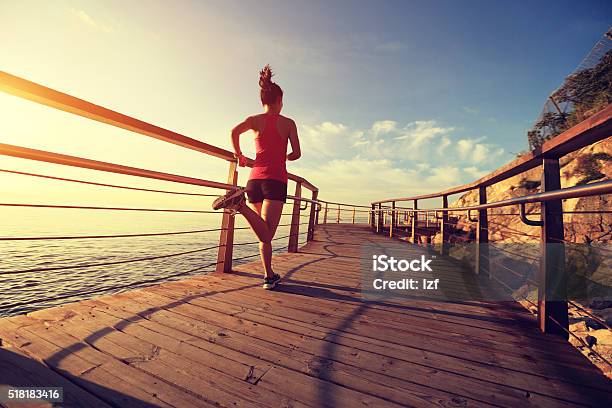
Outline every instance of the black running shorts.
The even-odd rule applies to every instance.
[[[258,203],[263,202],[264,199],[274,200],[286,202],[287,192],[287,184],[281,181],[272,179],[252,179],[247,182],[246,187],[246,191],[249,203]]]

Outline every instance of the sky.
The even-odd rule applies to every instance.
[[[365,204],[378,199],[433,192],[469,182],[505,164],[527,148],[526,134],[548,96],[579,63],[609,26],[612,19],[612,3],[604,1],[546,1],[239,1],[0,1],[0,69],[7,72],[231,151],[230,130],[237,122],[262,110],[258,92],[258,71],[268,62],[276,72],[274,79],[285,91],[283,114],[296,120],[303,152],[301,160],[288,163],[289,171],[304,177],[320,188],[320,199]],[[0,142],[217,181],[227,179],[227,162],[140,135],[65,113],[2,93],[0,97]],[[81,204],[106,203],[133,205],[145,201],[139,193],[103,190],[0,173],[0,187],[4,202],[36,202]],[[0,157],[0,169],[42,172],[47,174],[149,187],[163,187],[191,191],[192,187]],[[146,197],[147,203],[171,206],[186,206],[188,198]],[[254,149],[250,133],[241,137],[243,151],[252,157]],[[246,182],[249,169],[240,169],[240,185]]]

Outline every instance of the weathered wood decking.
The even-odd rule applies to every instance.
[[[64,386],[65,406],[104,407],[196,407],[215,406],[248,407],[304,407],[442,406],[447,407],[486,406],[527,407],[610,406],[612,391],[609,381],[567,342],[539,333],[533,317],[517,304],[503,303],[408,301],[380,303],[363,302],[360,298],[359,243],[366,241],[382,243],[389,238],[371,233],[366,226],[318,225],[314,240],[301,249],[300,253],[279,255],[275,259],[276,270],[285,276],[283,283],[275,292],[260,289],[259,262],[238,266],[232,274],[204,276],[99,298],[0,320],[0,384],[16,386]]]

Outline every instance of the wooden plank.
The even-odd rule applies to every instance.
[[[359,282],[347,280],[341,283],[336,277],[335,271],[332,274],[328,273],[324,265],[317,263],[315,268],[313,269],[314,264],[302,266],[295,274],[295,265],[290,263],[285,263],[279,262],[274,265],[280,272],[289,271],[291,273],[281,273],[284,277],[284,281],[311,287],[323,287],[335,293],[343,293],[347,296],[352,296],[357,300],[361,301],[361,294],[359,288]],[[518,311],[515,302],[483,302],[469,301],[457,302],[455,301],[451,303],[446,303],[445,308],[462,308],[467,313],[472,313],[478,315],[488,315],[503,318],[514,319],[518,317],[517,312],[525,316],[522,320],[524,324],[532,316],[524,309]],[[423,299],[417,304],[426,305],[435,308],[439,308],[439,302],[431,302]],[[242,265],[238,270],[248,270],[257,271],[258,265]],[[391,305],[396,305],[400,308],[405,302],[386,301],[385,303]],[[337,269],[346,269],[351,267],[346,265],[338,265]],[[329,270],[336,271],[333,267]],[[461,305],[469,305],[467,308]]]
[[[360,363],[362,367],[380,364],[380,358],[366,350],[370,344],[364,342],[358,346],[354,340],[346,339],[336,333],[323,331],[313,337],[305,337],[315,335],[316,331],[312,328],[302,329],[294,323],[289,323],[257,317],[254,313],[243,312],[232,316],[227,316],[227,307],[223,305],[218,306],[216,311],[212,307],[213,300],[206,298],[206,304],[196,305],[181,304],[172,309],[177,312],[198,320],[211,321],[224,327],[272,342],[278,342],[282,337],[298,348],[305,348],[310,352],[317,350],[322,339],[332,337],[334,342],[339,342],[333,348],[335,353],[345,350],[345,362],[355,355],[354,348],[359,350],[358,355],[365,360]],[[501,383],[490,382],[458,376],[438,368],[434,373],[419,366],[406,361],[400,364],[401,356],[396,355],[394,359],[389,360],[390,366],[385,367],[387,373],[397,370],[395,376],[402,378],[407,375],[413,376],[421,376],[422,381],[429,383],[434,382],[437,386],[446,391],[464,394],[475,387],[479,387],[478,392],[472,391],[469,395],[481,401],[488,401],[492,398],[504,401],[508,404],[527,404],[532,403],[538,406],[554,406],[571,405],[570,401],[566,401],[534,391],[530,391],[530,400],[525,399],[525,394],[523,390],[509,387]],[[140,300],[147,298],[152,294],[147,291],[136,298]],[[584,397],[573,392],[573,398],[592,398],[593,396]],[[152,296],[152,303],[159,302],[159,296]],[[566,391],[571,394],[571,388]],[[450,375],[453,378],[444,378]],[[387,345],[387,349],[393,349]]]
[[[437,364],[436,369],[444,366],[447,370],[451,371],[467,367],[466,375],[470,376],[475,372],[479,372],[479,376],[486,379],[488,373],[495,381],[499,375],[507,375],[502,382],[519,387],[527,387],[534,382],[542,381],[542,377],[534,375],[533,371],[542,371],[528,359],[520,360],[503,367],[503,363],[492,366],[468,360],[452,358],[445,355],[431,353],[425,359],[433,361],[443,360],[442,364]],[[292,324],[308,323],[303,326],[310,330],[322,326],[333,328],[343,324],[347,326],[345,321],[334,321],[328,324],[329,313],[322,313],[317,316],[314,312],[306,315],[303,319],[299,316],[303,313],[297,309],[282,313],[283,308],[270,307],[255,299],[251,301],[244,295],[235,300],[235,292],[230,295],[222,296],[215,300],[239,307],[247,307],[249,311],[261,311],[260,317],[268,318],[271,313],[276,316],[284,317],[283,321]],[[581,381],[581,384],[597,388],[598,382],[592,382],[601,376],[589,378],[585,376],[588,381]],[[517,382],[514,370],[519,369],[524,373]],[[368,330],[377,332],[383,330],[379,327],[370,327]],[[419,358],[420,352],[413,357],[408,356],[412,362]],[[569,380],[574,383],[572,376],[559,379],[563,381]],[[213,297],[206,297],[206,305],[209,305]],[[599,385],[603,390],[607,390],[607,383]],[[548,389],[553,394],[558,394],[558,390]],[[359,327],[365,324],[360,321],[355,323]],[[169,288],[165,287],[158,289],[165,292]],[[551,377],[544,372],[541,372],[542,376]],[[573,351],[568,344],[566,351]],[[243,317],[246,313],[240,313],[236,315]],[[548,382],[539,389],[548,387]],[[555,359],[556,355],[551,354],[550,358]],[[389,327],[389,332],[393,332],[393,327]],[[387,345],[392,348],[392,343]],[[549,369],[554,368],[550,365]],[[221,306],[221,310],[225,307]]]
[[[284,371],[283,375],[288,378],[292,378],[296,384],[302,384],[306,386],[316,380],[302,375],[298,376],[288,371]],[[381,399],[373,396],[365,396],[357,392],[352,394],[354,398],[361,399],[365,401],[370,401],[381,406],[390,406],[394,404],[388,404]],[[346,392],[343,388],[335,385],[327,385],[326,387],[333,389],[341,395],[344,400]],[[282,392],[283,388],[274,387],[270,386],[269,393],[276,392]],[[148,293],[139,293],[137,298],[140,298],[148,295]],[[303,398],[302,402],[309,403],[307,398]],[[268,370],[264,376],[268,376],[271,370]],[[168,316],[164,316],[164,321],[168,321]],[[275,372],[279,372],[278,367]],[[196,324],[193,321],[191,325]],[[289,399],[288,395],[285,399]],[[303,397],[305,395],[299,394]]]
[[[296,401],[292,401],[289,397],[275,396],[271,390],[260,392],[251,387],[250,378],[258,379],[269,370],[269,366],[264,370],[228,359],[225,355],[210,353],[185,344],[181,346],[165,342],[163,346],[131,335],[116,329],[112,326],[123,321],[104,315],[87,308],[77,306],[67,309],[71,313],[70,318],[59,320],[55,326],[52,321],[45,320],[48,326],[71,334],[82,340],[95,336],[103,331],[105,342],[97,342],[93,344],[98,349],[134,367],[170,382],[176,386],[194,393],[207,400],[217,402],[224,406],[255,407],[263,405],[273,407],[280,401],[289,401],[295,406],[301,406]],[[130,355],[126,356],[123,350],[128,350]],[[45,316],[37,313],[38,318]],[[167,347],[172,346],[172,351]],[[160,340],[158,336],[155,340]]]
[[[23,315],[0,320],[0,335],[12,344],[40,360],[63,376],[111,405],[150,408],[151,404],[162,407],[170,407],[177,403],[187,407],[196,407],[207,406],[207,403],[171,386],[167,383],[120,362],[79,341],[72,336],[31,325],[27,317]]]
[[[150,323],[158,324],[164,332],[171,331],[174,337],[179,332],[179,337],[183,334],[182,330],[191,335],[201,337],[202,341],[186,340],[191,344],[201,347],[210,347],[210,341],[271,362],[278,366],[289,368],[362,391],[367,391],[407,406],[428,407],[434,405],[444,406],[462,401],[472,406],[478,406],[482,404],[474,400],[457,395],[374,372],[365,367],[359,367],[314,356],[299,350],[293,342],[283,342],[279,344],[231,331],[219,326],[170,311],[161,311],[148,316]],[[121,308],[144,309],[131,302],[120,302]],[[109,313],[117,313],[117,309],[113,306]],[[216,333],[224,333],[217,337]]]
[[[87,408],[92,407],[111,408],[105,402],[79,387],[51,369],[42,362],[32,358],[22,350],[9,344],[0,348],[0,389],[5,389],[9,387],[59,387],[63,388],[63,405],[73,407],[80,407]],[[22,407],[27,404],[21,403],[14,403],[4,402],[3,405],[7,407]],[[42,402],[38,404],[28,403],[27,406],[46,406],[51,407],[52,403],[46,402]]]
[[[433,338],[448,339],[447,335],[440,336],[437,331],[450,327],[447,331],[463,338],[479,342],[480,347],[483,342],[496,342],[511,346],[512,354],[523,356],[523,345],[528,341],[531,349],[535,349],[559,361],[558,350],[550,350],[552,345],[540,336],[536,337],[535,330],[532,337],[523,336],[524,330],[503,331],[503,325],[497,325],[498,329],[493,331],[479,326],[469,326],[464,318],[455,322],[447,320],[438,321],[433,313],[416,311],[411,314],[404,314],[396,316],[390,311],[382,309],[374,310],[368,306],[365,312],[351,322],[352,326],[366,325],[366,331],[376,332],[380,329],[386,329],[395,333],[400,332]],[[262,310],[274,314],[293,317],[306,316],[307,320],[322,318],[344,319],[359,308],[363,308],[363,303],[350,307],[345,307],[340,303],[317,298],[301,297],[297,298],[280,290],[273,293],[263,292],[255,288],[242,286],[231,279],[221,279],[212,276],[204,282],[194,280],[179,282],[175,282],[158,289],[165,290],[173,290],[177,288],[186,292],[197,291],[213,299]],[[569,359],[569,361],[584,361],[583,356],[576,352],[577,359]],[[566,344],[566,351],[575,352]]]

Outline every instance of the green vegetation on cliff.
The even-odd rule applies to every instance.
[[[534,150],[541,146],[545,141],[553,138],[559,134],[598,112],[612,102],[612,51],[608,51],[594,67],[581,70],[569,76],[561,87],[550,96],[551,101],[557,109],[551,112],[544,113],[540,119],[527,134],[530,149]],[[558,106],[564,103],[569,103],[573,109],[568,113],[560,111]]]

